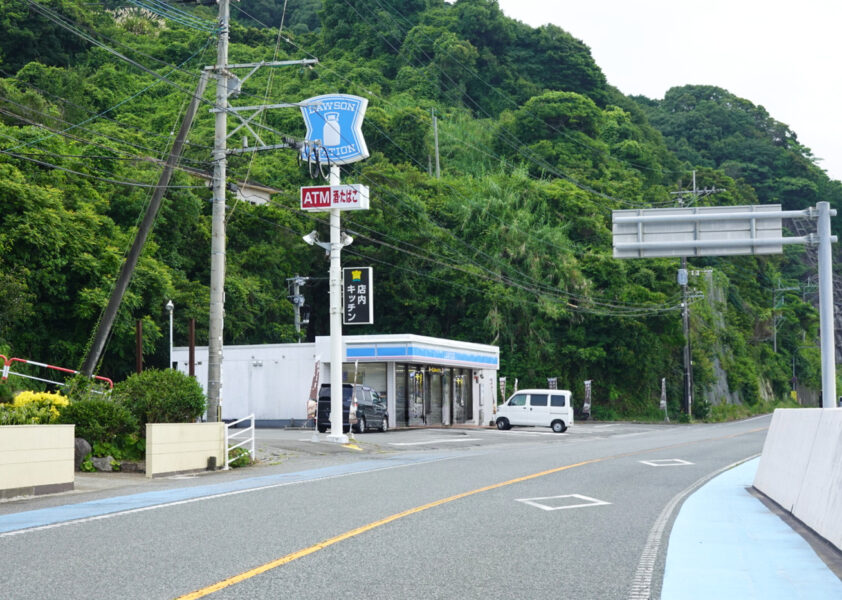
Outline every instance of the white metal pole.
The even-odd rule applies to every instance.
[[[342,352],[341,277],[340,209],[333,207],[330,211],[330,270],[329,274],[330,294],[330,340],[331,348],[330,354],[331,410],[331,432],[328,440],[345,444],[349,441],[343,430]],[[330,174],[330,186],[340,186],[340,167],[332,164]]]
[[[831,210],[828,202],[817,202],[818,224],[817,232],[819,241],[818,250],[818,259],[820,306],[820,327],[822,370],[822,408],[833,408],[836,402],[834,317],[831,242],[831,229],[830,224]]]
[[[173,368],[173,325],[174,305],[171,301],[168,303],[169,313],[169,368]]]

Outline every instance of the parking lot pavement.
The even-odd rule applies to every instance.
[[[479,428],[473,428],[435,428],[392,430],[384,432],[349,433],[349,444],[342,444],[329,440],[328,434],[320,434],[311,429],[258,429],[256,433],[255,450],[256,458],[259,464],[277,464],[295,457],[316,456],[324,456],[359,455],[390,452],[399,452],[403,450],[422,450],[426,448],[440,447],[449,440],[458,443],[469,440],[471,431]],[[484,429],[491,431],[490,427]]]

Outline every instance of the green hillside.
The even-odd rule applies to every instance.
[[[342,168],[342,180],[370,186],[371,210],[344,213],[343,224],[356,239],[343,253],[344,264],[373,266],[376,280],[375,325],[356,327],[352,333],[414,333],[500,345],[501,375],[537,387],[556,376],[581,399],[584,379],[594,380],[593,398],[603,415],[655,416],[662,377],[667,378],[671,408],[677,410],[682,384],[681,288],[676,284],[677,259],[618,261],[611,257],[611,209],[674,206],[677,191],[692,185],[725,190],[699,199],[698,204],[730,205],[779,202],[786,208],[803,208],[823,199],[840,208],[842,187],[829,179],[791,130],[758,107],[715,87],[691,86],[670,90],[662,101],[627,97],[609,85],[586,45],[556,26],[533,28],[503,16],[494,0],[259,0],[233,3],[229,63],[318,58],[318,65],[262,68],[247,80],[234,105],[293,103],[324,93],[351,93],[370,99],[363,130],[372,157]],[[200,72],[216,60],[216,4],[58,0],[0,0],[0,256],[0,345],[7,354],[79,369],[135,232]],[[818,387],[817,314],[805,294],[790,291],[776,310],[774,288],[796,286],[809,275],[801,250],[789,248],[783,256],[692,260],[690,268],[713,274],[691,278],[691,285],[706,295],[691,306],[696,394],[714,383],[718,363],[744,403],[787,396],[793,368],[803,383]],[[188,318],[197,320],[197,344],[207,344],[209,290],[211,190],[195,172],[212,173],[212,82],[117,320],[98,373],[121,380],[135,368],[135,321],[143,321],[145,363],[164,367],[168,361],[167,300],[175,302],[175,342],[186,344]],[[315,228],[327,239],[326,218],[298,210],[298,188],[315,181],[290,149],[230,156],[229,182],[249,181],[283,190],[261,207],[228,197],[225,345],[297,341],[286,279],[295,275],[326,278],[325,254],[303,243],[300,237]],[[304,137],[304,123],[297,107],[268,110],[255,123],[267,145]],[[303,337],[328,334],[327,282],[317,278],[303,289],[313,315]],[[434,175],[433,113],[437,117],[441,178]],[[777,352],[773,352],[769,331],[777,315]],[[242,145],[242,130],[228,141],[233,148]]]

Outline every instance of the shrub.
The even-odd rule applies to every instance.
[[[20,407],[31,406],[45,409],[50,416],[45,423],[56,422],[61,410],[69,404],[68,398],[57,392],[44,392],[22,391],[14,397],[12,405],[16,407]]]
[[[128,436],[138,431],[138,425],[136,420],[127,408],[106,398],[100,397],[82,399],[68,404],[59,414],[58,423],[76,424],[76,437],[81,437],[93,445],[97,443],[115,443],[120,436]]]
[[[64,389],[70,402],[91,398],[101,398],[110,396],[111,391],[108,385],[101,381],[90,378],[81,374],[77,374],[66,382]]]
[[[137,374],[132,375],[125,380],[115,385],[113,396],[115,400],[128,408],[135,417],[140,428],[141,435],[145,435],[145,423],[181,423],[194,421],[203,414],[205,407],[205,396],[198,382],[193,378],[176,370],[168,369],[164,370],[150,369]]]
[[[249,451],[243,447],[238,447],[234,448],[229,448],[228,459],[231,460],[230,467],[235,468],[251,465],[253,462]]]
[[[21,406],[16,406],[5,403],[0,405],[0,425],[48,424],[52,421],[53,417],[48,407],[38,405],[33,403]]]

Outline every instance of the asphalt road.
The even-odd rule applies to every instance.
[[[218,599],[331,598],[403,599],[524,598],[624,599],[638,597],[642,582],[658,598],[664,567],[664,546],[681,500],[702,482],[725,467],[760,453],[770,419],[766,417],[722,425],[650,425],[578,423],[563,435],[542,430],[436,429],[359,434],[355,449],[312,440],[311,431],[262,430],[257,443],[263,466],[187,479],[145,481],[126,477],[120,487],[0,504],[0,552],[4,564],[3,599],[178,598],[188,595]],[[67,521],[85,507],[91,507],[84,520]],[[24,525],[2,529],[4,519],[16,519]],[[36,516],[51,524],[32,529]]]

